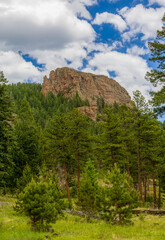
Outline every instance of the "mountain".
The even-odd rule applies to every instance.
[[[52,70],[49,75],[49,79],[47,76],[44,77],[42,87],[42,93],[46,96],[51,90],[54,95],[61,93],[66,97],[74,97],[77,92],[82,100],[88,100],[91,107],[87,107],[79,110],[85,111],[89,116],[91,111],[93,116],[93,111],[95,112],[97,104],[98,99],[104,99],[104,103],[111,105],[116,102],[119,104],[123,104],[129,106],[131,99],[127,91],[118,83],[114,80],[105,76],[101,75],[96,75],[75,70],[70,68],[65,67],[63,68],[57,68],[56,70]]]
[[[44,77],[42,86],[42,90],[41,90],[44,95],[48,94],[51,90],[55,96],[61,91],[65,97],[73,97],[77,92],[82,100],[88,99],[90,105],[95,105],[98,98],[103,98],[106,104],[112,104],[115,102],[122,104],[129,105],[131,99],[127,91],[118,83],[114,80],[102,75],[96,75],[75,70],[70,68],[65,67],[63,68],[57,68],[54,72],[54,70],[50,72],[49,78],[46,76]]]

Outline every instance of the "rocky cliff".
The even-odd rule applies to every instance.
[[[57,68],[54,72],[54,70],[50,72],[49,78],[46,76],[44,77],[42,87],[42,91],[44,95],[47,95],[50,90],[56,95],[61,91],[65,97],[73,97],[77,91],[82,100],[88,99],[90,106],[97,106],[97,98],[103,98],[106,104],[112,104],[115,102],[129,106],[131,98],[126,90],[118,83],[114,80],[102,75],[95,75],[90,73],[86,73],[72,69],[64,67],[65,68]]]

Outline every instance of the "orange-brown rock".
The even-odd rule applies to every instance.
[[[65,68],[57,68],[54,72],[54,70],[50,72],[49,79],[45,75],[42,86],[42,91],[44,95],[48,94],[51,90],[55,96],[61,91],[65,97],[73,97],[77,91],[82,100],[88,99],[90,106],[97,106],[97,98],[103,98],[106,104],[112,104],[115,102],[129,106],[131,98],[126,90],[118,83],[114,80],[102,75],[95,75],[90,73],[86,73],[72,69],[64,67]]]

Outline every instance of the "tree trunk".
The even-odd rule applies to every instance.
[[[70,196],[68,183],[67,178],[67,172],[66,165],[64,165],[64,169],[65,181],[66,188],[67,192],[68,199],[70,202]]]
[[[158,205],[158,209],[160,209],[161,205],[161,190],[160,177],[159,179],[159,194]]]
[[[156,192],[156,184],[155,177],[155,173],[153,173],[153,187],[154,201],[154,208],[155,210],[157,205]]]
[[[80,176],[79,163],[79,152],[77,149],[77,177],[78,191],[78,195],[80,191]]]
[[[144,178],[144,202],[146,202],[147,198],[147,177],[145,173]]]
[[[142,202],[142,187],[141,172],[141,163],[140,148],[140,129],[139,129],[138,130],[138,190],[140,195],[139,200],[140,201]],[[138,128],[140,128],[140,123],[138,127]]]

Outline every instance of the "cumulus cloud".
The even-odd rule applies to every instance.
[[[64,66],[68,64],[68,60],[72,62],[73,67],[77,67],[82,66],[82,58],[86,56],[85,54],[84,47],[89,45],[95,40],[96,34],[91,25],[84,19],[91,19],[90,13],[86,8],[86,6],[90,6],[97,3],[97,0],[34,0],[28,0],[24,1],[20,0],[0,0],[0,20],[1,24],[0,45],[0,50],[2,55],[5,54],[5,56],[7,67],[4,63],[0,65],[0,70],[3,70],[5,75],[9,77],[10,82],[15,82],[17,77],[18,81],[27,79],[27,74],[23,74],[26,69],[16,67],[15,70],[18,74],[13,73],[13,77],[12,79],[9,66],[12,68],[12,64],[8,66],[7,62],[10,61],[11,55],[13,55],[12,59],[16,58],[21,63],[29,67],[29,77],[34,76],[35,80],[41,74],[36,67],[29,63],[25,64],[27,62],[16,53],[20,50],[25,54],[29,54],[37,59],[39,63],[45,63],[47,71],[49,71],[57,66]],[[80,20],[78,16],[85,18]],[[16,66],[13,61],[14,66]]]
[[[77,41],[85,41],[89,42],[94,40],[95,36],[95,32],[91,26],[87,21],[78,19],[73,12],[71,6],[74,2],[70,3],[64,0],[56,0],[42,1],[38,0],[34,1],[29,0],[27,1],[16,0],[10,1],[2,0],[0,6],[0,10],[1,12],[0,17],[1,27],[0,42],[2,46],[6,45],[9,49],[21,49],[25,50],[38,49],[56,49],[63,48],[66,44]]]
[[[136,56],[140,55],[139,56],[145,55],[149,53],[149,50],[148,49],[144,49],[142,46],[141,48],[136,45],[135,45],[132,47],[127,49],[127,53],[133,55],[138,55]]]
[[[130,54],[118,53],[120,52],[114,51],[110,51],[108,52],[104,52],[96,53],[93,59],[90,60],[88,66],[85,70],[89,72],[92,72],[98,74],[102,74],[109,75],[110,72],[115,72],[116,76],[114,79],[118,81],[121,85],[127,89],[130,94],[131,95],[132,95],[132,91],[134,91],[138,89],[148,98],[149,97],[148,92],[148,90],[152,87],[150,83],[146,82],[145,78],[144,77],[146,73],[149,69],[146,61],[142,58],[141,57]]]
[[[149,0],[149,4],[151,5],[156,3],[161,6],[165,6],[165,1],[163,0]]]
[[[122,18],[122,17],[116,14],[112,14],[107,12],[106,12],[99,14],[97,13],[95,18],[93,22],[91,23],[95,24],[100,25],[104,23],[108,23],[114,25],[116,29],[117,29],[121,32],[125,30],[127,27],[125,22]]]
[[[146,8],[141,4],[139,4],[132,8],[125,7],[118,12],[120,13],[125,20],[129,29],[129,30],[124,33],[123,32],[123,36],[124,40],[129,40],[137,36],[140,32],[143,36],[142,35],[142,40],[147,40],[155,37],[156,35],[157,30],[161,28],[162,24],[162,20],[161,20],[165,11],[165,8],[155,8],[157,9],[151,8]]]
[[[86,8],[86,6],[91,6],[97,4],[97,0],[67,0],[71,3],[70,7],[71,6],[72,11],[81,17],[86,18],[84,19],[88,19],[90,20],[92,18],[89,12]]]
[[[14,83],[21,82],[24,80],[26,80],[30,79],[36,82],[40,82],[42,78],[42,73],[34,66],[33,66],[31,62],[27,62],[17,53],[12,52],[14,51],[0,51],[0,69],[3,70],[4,73],[6,78],[7,78],[10,83]]]

